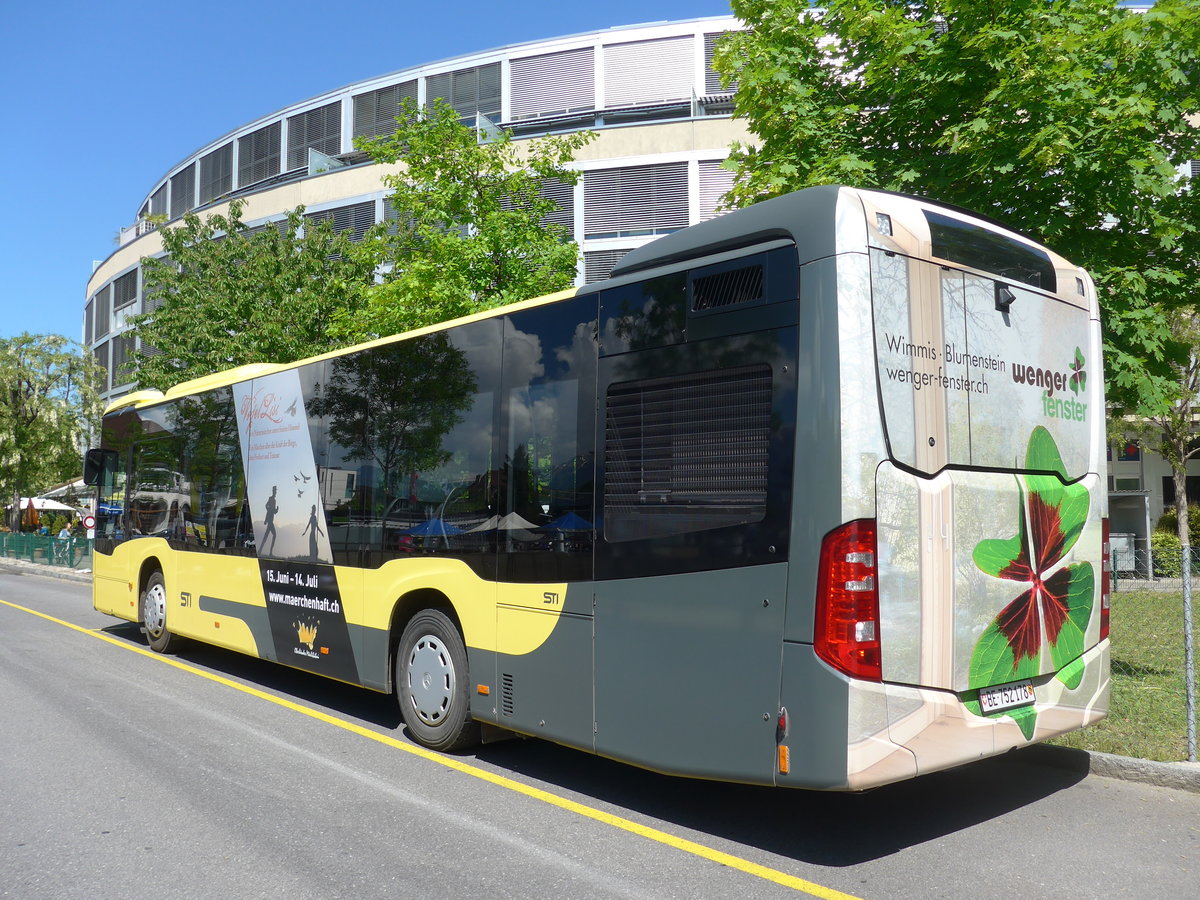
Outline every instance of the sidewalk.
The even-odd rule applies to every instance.
[[[1200,793],[1200,762],[1161,762],[1042,744],[1038,744],[1022,750],[1030,760],[1045,766],[1110,778]],[[0,558],[0,572],[6,571],[57,578],[78,583],[91,584],[91,570],[77,570],[38,564],[23,560]]]

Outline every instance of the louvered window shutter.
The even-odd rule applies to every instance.
[[[281,152],[281,122],[275,122],[238,139],[238,187],[245,187],[280,174]]]
[[[288,118],[288,150],[287,167],[289,171],[306,167],[308,163],[308,152],[310,148],[327,155],[338,155],[341,151],[341,102],[336,102]]]
[[[595,108],[594,48],[589,47],[557,53],[512,60],[510,64],[510,89],[511,119],[518,120],[581,111],[589,111]]]
[[[93,340],[93,328],[94,324],[93,320],[94,298],[89,300],[85,307],[84,326],[84,332],[83,339],[85,344],[90,344]]]
[[[585,275],[585,283],[589,284],[607,279],[615,266],[629,250],[622,249],[618,250],[606,250],[592,251],[584,253]]]
[[[353,133],[354,137],[376,138],[390,136],[396,131],[396,119],[400,112],[404,99],[417,100],[417,83],[415,79],[403,83],[392,85],[354,97],[354,114]]]
[[[151,195],[149,205],[149,211],[150,215],[161,216],[168,214],[167,195],[167,184],[164,183]]]
[[[723,212],[720,208],[725,195],[732,187],[734,182],[734,173],[722,168],[722,160],[699,161],[699,221],[705,221],[713,218]]]
[[[690,35],[678,37],[605,46],[605,108],[616,108],[692,99],[694,80],[693,72],[694,38]]]
[[[717,33],[708,33],[704,35],[705,47],[705,94],[711,95],[737,91],[737,82],[736,78],[726,87],[722,86],[719,74],[713,69],[712,62],[714,50],[718,40],[729,32],[721,32]]]
[[[367,230],[375,223],[375,204],[372,200],[365,202],[312,213],[305,216],[306,221],[317,223],[332,220],[334,232],[339,233],[347,231],[351,232],[351,239],[357,242],[361,240]]]
[[[134,269],[116,279],[113,283],[113,308],[118,309],[136,301],[137,293],[137,285],[138,271]]]
[[[170,178],[170,215],[172,219],[177,218],[194,207],[195,181],[195,164],[193,163]]]
[[[204,204],[223,196],[231,191],[233,186],[232,172],[233,146],[231,142],[202,157],[200,161],[200,188],[199,203]]]
[[[436,98],[444,99],[452,105],[464,123],[474,125],[477,112],[494,119],[498,117],[500,110],[500,63],[494,63],[483,66],[430,76],[426,83],[428,102],[430,106]]]
[[[101,338],[108,334],[110,327],[111,295],[111,285],[107,285],[94,295],[95,309],[95,339]]]
[[[93,352],[97,363],[104,370],[105,374],[101,381],[100,390],[107,390],[109,387],[109,344],[106,343],[94,348]]]
[[[662,233],[686,227],[688,223],[688,191],[687,162],[678,162],[589,172],[585,174],[584,196],[585,214],[585,233],[587,237],[619,236]]]

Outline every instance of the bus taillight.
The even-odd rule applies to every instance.
[[[1109,518],[1105,517],[1102,521],[1102,563],[1100,601],[1100,640],[1108,639],[1110,627],[1110,600],[1112,561]]]
[[[881,666],[877,575],[876,524],[872,518],[848,522],[826,535],[822,545],[818,578],[814,645],[818,656],[830,665],[852,677],[878,681],[882,679]]]

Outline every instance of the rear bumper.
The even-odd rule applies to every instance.
[[[1013,717],[1002,713],[985,716],[978,714],[978,706],[950,692],[887,684],[852,683],[850,687],[850,713],[848,724],[847,786],[854,791],[963,764],[1073,731],[1103,718],[1108,712],[1110,684],[1110,643],[1106,640],[1082,655],[1082,671],[1072,689],[1059,674],[1034,679],[1036,697],[1031,735],[1028,739]],[[886,720],[886,729],[877,728],[881,720]]]

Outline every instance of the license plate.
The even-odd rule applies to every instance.
[[[1030,679],[1023,681],[979,690],[979,699],[981,710],[985,715],[1009,709],[1030,705],[1035,702],[1035,693]]]

